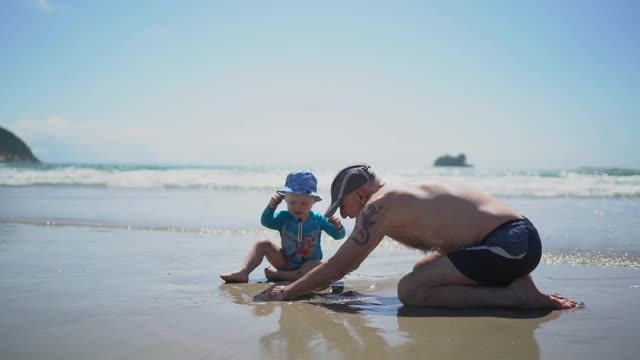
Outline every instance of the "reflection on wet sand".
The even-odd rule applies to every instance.
[[[378,297],[373,301],[355,301],[351,303],[321,303],[317,305],[339,312],[352,314],[359,313],[364,316],[396,316],[398,331],[406,341],[390,349],[386,352],[394,358],[412,358],[428,356],[435,358],[465,358],[472,354],[479,357],[533,359],[540,359],[540,351],[534,332],[541,324],[558,318],[562,312],[548,309],[530,310],[494,308],[470,309],[452,309],[409,307],[402,306],[397,297]]]
[[[394,353],[398,356],[407,356],[411,354],[419,354],[425,351],[433,358],[468,358],[472,353],[474,358],[540,359],[540,349],[535,337],[535,331],[541,324],[560,317],[561,311],[541,310],[491,309],[426,309],[399,307],[397,315],[398,330],[406,334],[407,342],[394,349]]]
[[[252,296],[257,294],[256,287],[237,285],[232,286],[224,285],[219,288],[236,303],[250,305],[255,316],[267,316],[273,314],[275,309],[279,309],[278,330],[263,335],[260,339],[260,343],[266,358],[301,359],[314,357],[329,358],[344,358],[383,357],[389,350],[384,338],[379,333],[379,329],[369,324],[370,318],[361,314],[351,314],[333,311],[326,307],[303,301],[258,303],[251,301]]]
[[[323,308],[303,303],[292,303],[290,304],[282,304],[279,321],[279,329],[262,337],[260,341],[266,356],[273,358],[281,358],[298,359],[312,357],[313,354],[325,354],[325,358],[365,358],[375,354],[379,356],[386,354],[388,349],[385,339],[379,333],[379,329],[368,324],[369,320],[366,316],[347,314],[339,314]]]
[[[403,307],[397,297],[390,296],[384,297],[350,291],[337,295],[320,295],[303,301],[258,303],[252,301],[252,296],[269,286],[266,284],[221,285],[220,290],[235,303],[248,305],[255,316],[277,316],[278,329],[260,337],[260,344],[265,357],[295,359],[319,357],[326,358],[463,358],[471,356],[477,357],[533,359],[540,359],[540,351],[534,332],[541,324],[558,318],[562,312],[546,310],[487,309],[444,309]]]

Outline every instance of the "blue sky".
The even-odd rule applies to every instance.
[[[24,139],[42,160],[54,162],[107,162],[275,165],[313,167],[337,166],[357,160],[390,167],[428,167],[439,154],[465,152],[470,162],[486,168],[560,168],[584,166],[615,166],[640,168],[640,1],[361,1],[308,4],[292,1],[101,1],[11,0],[0,2],[0,124]]]

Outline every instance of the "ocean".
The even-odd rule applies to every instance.
[[[337,294],[318,294],[296,301],[260,303],[252,297],[269,286],[262,270],[267,262],[250,274],[248,284],[225,284],[217,275],[237,270],[256,239],[280,240],[276,232],[262,228],[258,220],[272,193],[283,185],[286,174],[293,169],[282,167],[49,164],[36,166],[0,164],[0,353],[3,359],[321,359],[413,359],[420,357],[456,359],[546,359],[569,358],[592,359],[636,359],[640,348],[635,330],[640,317],[634,310],[640,298],[640,171],[618,169],[500,170],[465,168],[374,169],[385,181],[409,181],[424,177],[453,177],[498,198],[530,218],[539,229],[543,244],[543,259],[531,276],[543,293],[556,293],[584,303],[584,307],[561,311],[521,309],[436,309],[403,307],[397,296],[397,284],[423,254],[386,238],[359,267],[336,284]],[[337,169],[311,169],[319,178],[319,193],[325,198],[313,208],[322,212],[329,204],[329,185]],[[334,254],[343,242],[322,236],[325,260]],[[342,222],[349,233],[353,226],[353,219]]]
[[[31,226],[92,228],[119,231],[138,230],[214,234],[228,232],[257,234],[264,231],[259,222],[260,214],[273,192],[282,186],[287,173],[296,169],[240,166],[137,165],[123,164],[106,165],[73,164],[18,165],[0,165],[0,224],[27,224]],[[454,178],[502,200],[534,221],[542,234],[546,262],[640,268],[640,170],[609,168],[587,168],[556,170],[493,170],[474,168],[442,168],[427,167],[412,169],[375,169],[385,181],[410,181],[425,177],[443,177]],[[310,169],[318,176],[319,192],[326,199],[314,205],[314,210],[323,211],[328,206],[329,186],[337,169]],[[391,248],[401,246],[386,239],[382,245]],[[349,231],[354,222],[346,220],[345,225]]]

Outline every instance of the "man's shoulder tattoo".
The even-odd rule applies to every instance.
[[[360,224],[362,228],[352,235],[350,236],[349,240],[353,240],[356,244],[360,245],[364,245],[368,243],[370,239],[370,227],[376,224],[374,217],[385,207],[379,206],[369,205],[366,209],[361,216]]]

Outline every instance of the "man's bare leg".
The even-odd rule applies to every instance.
[[[288,265],[284,256],[278,246],[267,240],[263,240],[255,243],[244,261],[240,270],[232,273],[222,274],[220,276],[224,281],[229,283],[248,282],[249,275],[262,261],[265,256],[272,265],[281,268],[287,268]]]
[[[322,262],[319,261],[311,260],[306,262],[302,265],[300,269],[290,271],[276,270],[269,268],[265,268],[264,272],[266,277],[271,281],[294,281],[302,277],[308,272],[317,266]]]
[[[408,306],[457,307],[485,307],[489,306],[527,308],[553,308],[564,309],[577,306],[575,302],[558,296],[541,294],[529,275],[517,279],[507,287],[490,287],[480,286],[474,281],[462,275],[446,256],[440,256],[436,254],[431,254],[426,256],[417,263],[413,271],[402,278],[398,285],[398,294],[401,301]]]

